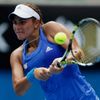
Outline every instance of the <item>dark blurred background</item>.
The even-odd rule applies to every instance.
[[[28,100],[30,97],[30,100],[44,100],[44,97],[43,92],[40,87],[37,83],[23,96],[22,97],[16,96],[13,90],[11,75],[11,71],[10,64],[9,60],[11,52],[21,44],[22,44],[22,41],[17,40],[17,39],[13,31],[12,26],[8,19],[8,14],[14,10],[15,4],[1,4],[0,7],[0,44],[0,95],[1,99],[0,100],[6,100],[10,99],[11,100],[22,100],[20,99]],[[46,22],[51,20],[59,22],[63,24],[71,30],[72,30],[74,24],[79,23],[77,22],[83,18],[90,17],[91,17],[95,18],[100,21],[100,6],[98,5],[54,5],[50,4],[52,5],[38,5],[40,8],[43,14],[43,21]],[[87,80],[88,80],[96,91],[96,92],[100,98],[100,88],[99,83],[100,85],[100,78],[99,80],[100,74],[100,63],[99,63],[91,67],[85,68],[84,68],[80,66],[80,70],[82,71],[83,75],[85,75]]]

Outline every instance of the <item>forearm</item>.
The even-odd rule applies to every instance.
[[[14,83],[14,88],[17,94],[21,95],[25,93],[24,92],[28,91],[27,90],[31,85],[33,83],[36,81],[37,81],[37,80],[34,75],[34,68],[28,72],[26,76],[21,78],[20,80],[16,80]]]
[[[17,95],[22,95],[30,88],[31,84],[28,82],[26,77],[25,77],[21,78],[21,79],[16,81],[15,83],[14,81],[14,89]]]

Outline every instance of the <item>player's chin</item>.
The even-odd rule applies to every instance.
[[[17,35],[18,40],[24,40],[25,38],[26,37],[20,36]]]

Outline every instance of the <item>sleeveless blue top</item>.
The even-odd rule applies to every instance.
[[[70,64],[72,65],[67,65],[67,66],[60,74],[52,75],[48,80],[44,81],[39,81],[40,84],[45,94],[46,98],[46,100],[99,100],[95,93],[95,92],[91,86],[85,79],[85,77],[81,75],[78,65],[74,64]],[[36,50],[29,54],[27,54],[27,45],[28,41],[26,40],[23,44],[23,53],[22,58],[23,62],[23,66],[25,74],[26,74],[33,68],[45,67],[48,68],[49,66],[55,58],[60,57],[64,54],[65,50],[65,49],[60,46],[55,44],[48,41],[41,27],[40,29],[40,37],[38,46]]]

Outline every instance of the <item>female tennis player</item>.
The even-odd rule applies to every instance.
[[[67,48],[69,41],[70,34],[71,34],[69,30],[62,25],[53,21],[50,21],[46,23],[43,23],[41,13],[39,8],[32,4],[29,3],[25,4],[20,4],[16,6],[13,12],[9,14],[9,20],[12,22],[14,31],[16,35],[19,40],[24,40],[23,44],[11,53],[10,61],[11,65],[12,73],[13,86],[15,91],[18,95],[22,95],[31,87],[31,83],[33,86],[35,81],[39,82],[40,85],[44,92],[46,100],[99,100],[99,99],[94,90],[91,86],[82,75],[79,69],[79,66],[75,64],[70,64],[65,68],[61,68],[57,67],[57,64],[55,59],[60,58],[64,53],[66,48]],[[64,45],[59,45],[55,43],[54,38],[55,34],[59,32],[63,32],[66,33],[67,39],[66,43],[62,44]],[[72,46],[78,58],[79,56],[79,59],[82,55],[81,51],[78,45],[76,40],[75,39]],[[71,56],[69,56],[69,59],[71,59]]]

